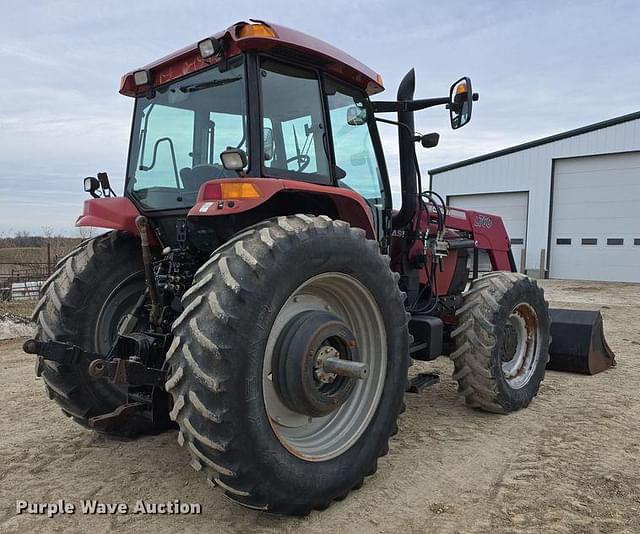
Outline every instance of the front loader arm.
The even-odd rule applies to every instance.
[[[509,271],[513,272],[517,270],[513,259],[509,237],[503,222],[500,216],[452,207],[447,207],[446,224],[448,228],[469,233],[475,242],[475,249],[481,249],[486,251],[490,259],[493,271]]]

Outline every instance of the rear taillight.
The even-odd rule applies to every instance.
[[[205,183],[202,194],[202,201],[221,200],[222,196],[221,188],[219,183]]]
[[[253,199],[262,197],[257,186],[250,182],[208,182],[203,186],[202,197],[202,201],[223,200]]]

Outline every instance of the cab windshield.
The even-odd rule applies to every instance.
[[[229,60],[223,73],[216,65],[204,71],[158,88],[150,98],[140,96],[136,101],[128,171],[127,190],[145,209],[163,209],[188,208],[194,204],[201,184],[208,180],[235,176],[235,172],[224,170],[220,160],[220,153],[229,148],[240,148],[248,153],[245,87],[245,72],[243,56]]]

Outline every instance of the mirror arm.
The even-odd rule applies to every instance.
[[[440,105],[449,104],[449,97],[438,97],[436,98],[419,99],[410,101],[373,101],[371,102],[374,112],[382,113],[387,112],[405,112],[416,111]]]
[[[416,137],[416,133],[406,124],[401,122],[391,120],[382,118],[380,117],[374,117],[374,120],[380,122],[384,123],[403,127],[408,130],[410,134],[412,137]]]

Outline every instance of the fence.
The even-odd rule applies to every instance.
[[[21,300],[28,300],[37,298],[41,286],[51,273],[54,265],[52,262],[40,263],[5,263],[0,263],[0,301]]]

